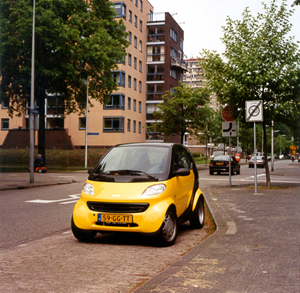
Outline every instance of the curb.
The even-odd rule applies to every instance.
[[[175,273],[184,266],[190,261],[206,249],[217,240],[225,234],[228,229],[226,222],[221,212],[217,208],[213,201],[212,196],[210,189],[201,188],[202,193],[203,192],[207,206],[214,221],[216,226],[216,231],[211,235],[200,243],[190,251],[183,256],[160,273],[145,283],[140,286],[140,287],[133,291],[133,293],[141,293],[148,292],[155,289],[159,285],[166,281],[169,277]]]

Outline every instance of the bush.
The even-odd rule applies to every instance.
[[[85,150],[79,149],[81,150],[46,150],[46,166],[84,166],[85,160]],[[30,158],[30,149],[0,149],[0,165],[5,165],[24,164],[28,165]],[[108,150],[100,149],[89,149],[87,161],[89,166],[94,166],[105,153]],[[34,157],[36,158],[38,154],[37,150],[35,150]]]

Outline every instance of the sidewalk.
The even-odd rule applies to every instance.
[[[299,222],[300,206],[300,164],[277,170],[278,175],[285,176],[289,174],[298,174],[299,182],[297,186],[273,189],[259,189],[258,194],[254,195],[254,190],[245,185],[227,186],[220,186],[212,188],[205,186],[205,182],[200,185],[217,226],[216,232],[165,270],[135,290],[134,293],[151,292],[155,293],[162,292],[187,292],[191,293],[198,292],[284,292],[288,293],[295,292],[300,292],[300,227]]]
[[[24,172],[0,172],[0,190],[22,189],[34,187],[48,186],[50,185],[67,184],[75,182],[73,179],[64,178],[58,175],[61,173],[49,173],[51,172],[43,173],[34,173],[34,182],[30,184],[30,173]]]

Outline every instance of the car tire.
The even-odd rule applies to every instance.
[[[209,174],[212,175],[215,173],[213,171],[209,171]]]
[[[195,229],[199,229],[203,227],[204,225],[205,217],[204,200],[202,195],[201,195],[198,200],[195,210],[193,211],[191,216],[190,223],[191,228]]]
[[[158,238],[160,245],[165,247],[170,246],[171,246],[175,243],[177,236],[178,230],[178,226],[176,214],[173,208],[169,208],[165,216],[159,232]]]
[[[73,218],[72,216],[71,222],[71,226],[72,232],[75,238],[76,238],[81,242],[91,242],[95,237],[97,233],[97,231],[84,230],[77,227],[74,222]]]

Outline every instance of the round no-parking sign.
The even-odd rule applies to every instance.
[[[259,122],[263,121],[263,109],[262,104],[263,104],[262,100],[257,100],[259,101],[246,101],[246,121],[249,122]]]

